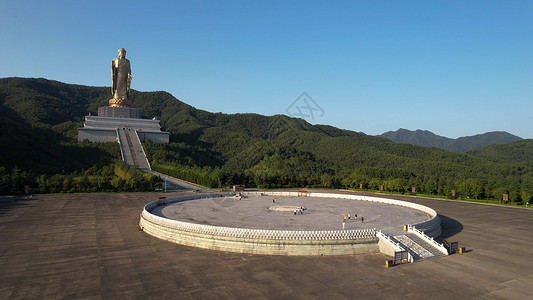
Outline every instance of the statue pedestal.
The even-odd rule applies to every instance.
[[[92,142],[116,142],[118,137],[118,130],[125,130],[135,132],[141,142],[148,140],[158,143],[169,143],[169,133],[161,131],[160,121],[158,120],[134,118],[124,118],[96,116],[85,116],[84,128],[78,128],[78,141],[82,141],[86,139]]]
[[[103,117],[125,118],[131,118],[140,119],[141,117],[140,111],[137,109],[129,107],[114,107],[106,106],[104,107],[100,107],[98,110],[98,116]]]
[[[78,141],[82,141],[86,139],[92,142],[115,142],[118,138],[118,133],[120,129],[135,132],[141,142],[148,140],[158,143],[169,143],[169,132],[161,132],[160,120],[142,119],[139,109],[128,107],[111,107],[107,106],[98,108],[98,116],[85,116],[84,128],[78,128]]]

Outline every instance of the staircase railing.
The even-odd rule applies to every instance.
[[[444,245],[435,241],[433,237],[430,237],[426,235],[423,231],[417,229],[413,226],[411,225],[407,225],[408,232],[412,232],[413,233],[417,236],[431,245],[444,255],[448,255],[448,251]]]
[[[144,147],[143,147],[139,137],[139,135],[137,131],[135,131],[135,136],[141,148],[143,156],[145,160],[149,170],[151,170],[151,166],[148,160],[145,152]]]

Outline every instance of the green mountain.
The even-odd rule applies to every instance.
[[[10,169],[17,167],[23,170],[31,170],[38,173],[54,173],[71,171],[89,167],[93,165],[104,165],[120,157],[116,152],[118,148],[114,145],[96,144],[82,145],[76,142],[77,132],[76,128],[82,124],[83,117],[93,101],[103,98],[108,89],[104,88],[90,88],[41,79],[6,78],[0,80],[0,166]]]
[[[497,162],[524,163],[533,163],[533,140],[529,139],[527,140],[522,140],[508,144],[496,144],[485,147],[467,152],[467,154],[474,156],[481,159]]]
[[[442,149],[455,152],[462,153],[494,144],[506,144],[521,140],[521,138],[503,131],[489,132],[482,134],[471,136],[461,137],[456,139],[452,139],[437,135],[429,131],[421,130],[412,131],[401,128],[396,131],[389,131],[379,135],[392,141],[399,143],[406,143],[420,146],[441,148]]]
[[[521,160],[505,151],[471,152],[463,154],[438,149],[398,143],[382,138],[324,125],[312,125],[303,120],[280,115],[268,117],[256,114],[221,114],[199,110],[182,102],[165,92],[131,92],[132,104],[147,118],[157,117],[165,130],[171,133],[170,144],[145,143],[145,149],[154,168],[165,173],[214,187],[235,184],[263,187],[320,187],[357,188],[362,184],[364,188],[408,192],[415,186],[418,191],[437,194],[449,194],[452,188],[466,196],[500,197],[502,193],[509,191],[511,199],[519,201],[523,191],[533,194],[533,188],[524,183],[533,175],[533,166],[530,160]],[[107,164],[119,155],[114,144],[76,143],[76,129],[82,125],[83,116],[89,113],[96,114],[98,107],[106,105],[109,98],[109,88],[73,85],[42,79],[0,78],[1,138],[0,167],[11,169],[15,167],[39,173],[66,172],[90,167],[96,164]]]

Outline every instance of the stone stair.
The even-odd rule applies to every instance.
[[[445,255],[432,245],[416,235],[412,233],[405,233],[407,234],[393,236],[392,239],[396,241],[403,247],[409,251],[413,258],[413,261],[417,262],[415,261],[436,257],[443,256]]]
[[[138,168],[142,170],[151,170],[150,166],[146,157],[139,139],[135,130],[131,130],[127,128],[118,129],[118,135],[122,154],[125,162],[130,165]]]

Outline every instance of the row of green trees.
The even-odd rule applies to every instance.
[[[101,168],[93,167],[82,172],[78,172],[66,174],[35,174],[15,168],[10,171],[3,167],[0,167],[0,194],[14,194],[55,193],[96,192],[122,192],[126,191],[131,192],[152,191],[157,188],[161,188],[162,183],[160,178],[143,172],[133,167],[129,166],[122,161],[116,161],[114,164],[108,165]]]
[[[455,197],[459,197],[477,199],[493,199],[502,200],[503,195],[507,194],[510,201],[520,203],[530,202],[533,195],[533,184],[524,184],[521,189],[516,190],[487,183],[484,184],[473,179],[460,181],[448,180],[440,180],[435,177],[428,177],[422,178],[416,177],[412,177],[408,179],[402,178],[393,178],[389,179],[362,177],[357,178],[349,177],[341,180],[341,186],[348,188],[357,189],[381,190],[393,192],[406,193],[412,193],[414,187],[416,193],[421,193],[431,195],[437,195],[453,197],[452,191],[455,191]]]
[[[430,176],[418,176],[405,170],[391,169],[361,168],[349,173],[324,167],[322,163],[298,156],[297,152],[286,157],[278,153],[266,158],[253,167],[239,172],[232,171],[225,167],[193,167],[179,164],[169,165],[156,161],[152,163],[153,170],[178,178],[213,188],[219,188],[228,187],[234,184],[244,184],[249,187],[266,188],[297,188],[301,187],[316,188],[334,188],[357,189],[403,193],[412,193],[414,187],[416,193],[452,197],[452,190],[455,191],[455,197],[460,197],[476,199],[502,199],[503,194],[508,194],[510,202],[523,203],[530,202],[533,195],[533,178],[525,176],[516,189],[498,185],[496,181],[488,181],[471,179],[461,180],[455,180],[451,178]]]
[[[152,166],[152,170],[177,178],[190,182],[196,183],[204,186],[211,187],[217,187],[219,180],[218,174],[221,173],[220,169],[215,169],[207,167],[203,168],[182,166],[173,166],[161,164],[156,161],[154,161],[151,166]]]

